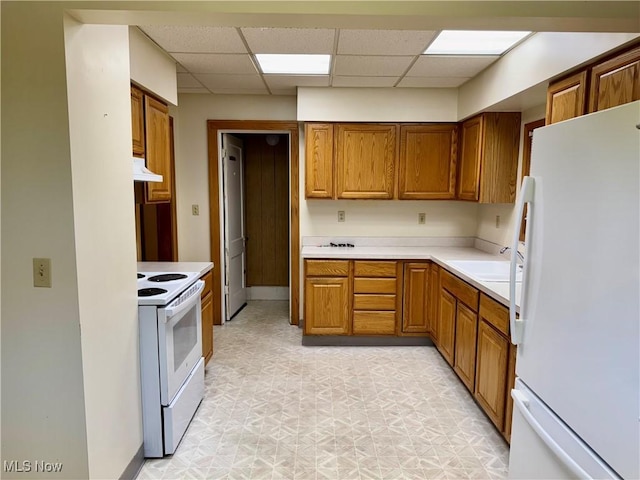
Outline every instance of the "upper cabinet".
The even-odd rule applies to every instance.
[[[589,99],[589,112],[594,112],[632,102],[640,99],[640,45],[636,48],[594,66],[591,71],[591,85]]]
[[[583,71],[575,74],[569,77],[549,85],[547,94],[546,115],[546,123],[547,125],[579,116],[585,114],[587,91],[587,72]]]
[[[336,194],[338,199],[390,199],[394,197],[395,171],[397,152],[397,124],[336,124],[336,156],[337,190]]]
[[[305,124],[305,194],[306,198],[335,198],[333,175],[334,169],[333,155],[334,133],[334,125],[329,123],[317,124]]]
[[[171,200],[172,171],[171,162],[171,148],[169,118],[167,105],[145,94],[144,98],[145,114],[145,139],[146,165],[148,169],[155,173],[163,176],[163,182],[146,182],[146,202],[150,203],[159,202],[167,202]]]
[[[461,147],[457,189],[457,198],[462,200],[477,201],[481,203],[513,203],[515,199],[521,113],[506,113],[490,112],[481,114],[464,122],[461,129]]]
[[[455,199],[456,166],[457,154],[457,124],[436,124],[434,125],[401,125],[400,132],[399,178],[398,199]]]
[[[144,157],[145,152],[144,137],[144,117],[143,94],[141,90],[135,86],[131,86],[131,103],[132,125],[133,155],[139,157]]]

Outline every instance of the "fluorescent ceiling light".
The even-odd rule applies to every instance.
[[[532,32],[508,31],[463,31],[443,30],[432,43],[423,53],[428,54],[455,55],[500,55]]]
[[[255,56],[263,73],[268,74],[286,74],[309,75],[325,75],[329,73],[331,55],[325,54],[257,54]]]

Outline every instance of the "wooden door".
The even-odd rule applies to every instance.
[[[505,396],[509,350],[509,341],[481,319],[478,329],[477,355],[476,360],[476,376],[474,396],[483,409],[498,429],[502,431],[504,423],[505,403]]]
[[[456,168],[457,160],[457,124],[442,124],[440,125],[403,125],[400,129],[399,184],[398,198],[403,199],[455,199]]]
[[[305,124],[305,198],[334,198],[334,128],[333,124]]]
[[[440,287],[439,278],[439,271],[440,267],[433,262],[430,266],[429,283],[429,293],[428,307],[429,312],[427,332],[428,330],[435,345],[438,341],[437,318],[438,320]]]
[[[144,157],[145,151],[144,119],[143,92],[132,84],[131,89],[131,103],[132,125],[132,139],[133,155],[139,157]]]
[[[508,442],[510,442],[512,425],[513,403],[513,399],[511,396],[511,392],[515,385],[515,380],[516,376],[515,372],[515,368],[517,352],[517,346],[510,344],[509,347],[509,358],[507,378],[507,386],[505,394],[505,418],[503,435]]]
[[[478,321],[477,314],[475,313],[458,300],[457,305],[456,325],[455,346],[455,357],[454,370],[470,391],[474,391],[476,356],[476,350],[477,328]]]
[[[632,50],[593,67],[591,77],[589,112],[594,112],[632,102],[640,99],[640,45]]]
[[[440,301],[438,321],[438,341],[437,345],[438,349],[446,361],[452,366],[454,365],[454,349],[455,335],[456,313],[456,298],[447,291],[441,288],[440,295]]]
[[[150,203],[155,202],[167,202],[171,200],[172,171],[171,164],[169,118],[167,105],[151,97],[144,95],[145,113],[146,153],[146,167],[153,172],[163,176],[163,182],[146,182],[146,201]]]
[[[390,199],[394,197],[395,174],[395,168],[397,153],[397,125],[365,124],[338,124],[336,135],[337,198]]]
[[[404,267],[403,315],[402,332],[407,333],[428,333],[429,280],[429,273],[430,271],[428,263],[406,263]]]
[[[546,116],[546,124],[550,124],[555,123],[583,115],[585,113],[587,96],[587,72],[583,71],[577,73],[557,82],[550,84],[547,91]]]
[[[304,324],[305,334],[320,335],[349,335],[349,283],[347,277],[339,278],[323,278],[307,277],[305,281],[305,311]]]
[[[461,145],[460,162],[458,170],[457,198],[463,200],[478,201],[479,197],[480,173],[480,169],[484,128],[483,116],[479,115],[463,123],[461,129]]]
[[[205,359],[205,364],[209,361],[213,353],[213,305],[211,292],[209,292],[202,301],[201,313],[202,319],[202,346],[203,356]]]

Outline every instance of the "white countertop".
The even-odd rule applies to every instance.
[[[213,262],[137,262],[137,271],[142,272],[199,272],[200,277],[213,269]]]
[[[466,247],[392,246],[323,247],[310,246],[303,246],[301,250],[302,258],[311,259],[315,258],[338,259],[369,259],[392,260],[431,260],[438,264],[504,305],[509,307],[509,282],[486,282],[480,281],[462,272],[448,262],[455,260],[496,260],[505,261],[506,257],[492,254],[470,247]],[[521,290],[521,283],[517,283],[516,288],[516,310],[519,311],[519,305]]]

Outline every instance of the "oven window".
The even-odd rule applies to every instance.
[[[178,370],[197,343],[197,315],[196,308],[191,308],[186,314],[173,328],[173,340],[174,362],[174,371]]]

